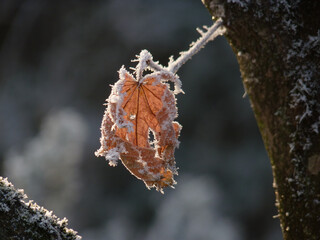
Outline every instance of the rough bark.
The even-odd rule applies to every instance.
[[[250,100],[272,166],[276,199],[283,235],[285,240],[320,239],[320,127],[320,22],[319,18],[320,8],[320,1],[278,0],[257,1],[243,0],[203,0],[213,17],[221,17],[227,30],[225,35],[237,57],[245,88]]]
[[[23,190],[16,190],[12,184],[7,181],[7,179],[0,177],[0,239],[6,239],[43,240],[48,240],[52,239],[59,240],[79,240],[82,238],[76,234],[78,233],[67,227],[67,219],[60,219],[44,208],[31,201],[26,202],[27,197],[23,192]]]

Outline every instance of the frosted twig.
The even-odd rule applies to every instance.
[[[205,32],[199,29],[197,29],[201,36],[195,43],[191,44],[191,48],[188,51],[180,53],[180,57],[176,60],[174,61],[170,61],[169,66],[168,64],[167,70],[175,74],[184,63],[185,63],[202,48],[210,41],[213,40],[219,35],[223,34],[225,30],[220,28],[221,27],[223,22],[221,18],[219,18],[210,28],[204,30],[208,30]]]
[[[140,82],[141,78],[142,80],[143,71],[147,68],[148,64],[151,60],[152,63],[152,55],[146,50],[142,50],[140,53],[140,55],[136,55],[137,59],[131,61],[134,62],[138,62],[136,69],[135,67],[136,77],[137,81]]]
[[[157,62],[153,62],[152,60],[148,62],[147,63],[151,69],[155,70],[156,71],[163,71],[165,70],[164,67]]]
[[[154,62],[151,53],[146,50],[142,50],[139,55],[136,55],[136,59],[132,60],[132,62],[138,62],[136,68],[132,68],[135,72],[136,76],[136,80],[140,83],[144,80],[143,72],[148,69],[162,74],[166,74],[171,77],[166,79],[173,82],[175,87],[174,94],[184,93],[181,87],[181,82],[179,78],[176,74],[180,67],[185,63],[202,48],[210,41],[215,39],[219,35],[223,34],[225,32],[225,28],[221,28],[223,22],[221,18],[220,18],[209,28],[204,25],[203,30],[197,29],[201,36],[197,41],[190,44],[190,50],[180,53],[180,57],[175,61],[172,56],[169,59],[168,67],[164,67],[160,64],[158,62]]]
[[[143,71],[147,69],[147,67],[154,71],[162,71],[169,72],[173,74],[176,74],[180,67],[190,59],[206,45],[210,41],[214,40],[217,36],[222,34],[225,32],[225,28],[221,28],[223,22],[220,17],[212,26],[208,28],[209,27],[204,26],[202,30],[198,28],[197,29],[201,36],[197,41],[190,44],[190,49],[186,51],[180,53],[180,57],[174,61],[172,55],[169,60],[168,67],[164,67],[157,62],[154,62],[151,54],[146,50],[142,50],[135,60],[132,60],[132,62],[138,62],[136,68],[132,68],[135,72],[137,81],[140,82],[143,77]]]

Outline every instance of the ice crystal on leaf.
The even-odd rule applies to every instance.
[[[176,98],[165,81],[174,81],[175,75],[165,71],[148,74],[142,77],[139,81],[122,67],[119,72],[120,78],[118,82],[113,86],[112,92],[107,101],[107,108],[105,112],[101,129],[102,130],[101,147],[96,154],[100,156],[105,156],[111,166],[115,166],[116,162],[119,157],[128,170],[138,178],[144,181],[148,187],[155,187],[159,190],[167,186],[172,186],[175,182],[172,176],[177,173],[174,158],[174,151],[179,143],[177,139],[179,135],[181,127],[178,123],[173,120],[177,117]],[[152,144],[149,138],[149,131],[152,131],[154,138]]]
[[[100,139],[101,145],[100,149],[96,151],[96,156],[104,156],[109,162],[109,166],[116,166],[119,158],[125,167],[134,175],[139,179],[143,180],[148,188],[154,187],[159,191],[163,192],[163,187],[172,186],[176,183],[173,176],[177,174],[177,169],[175,165],[174,150],[179,146],[178,136],[179,137],[181,126],[178,122],[174,121],[177,116],[177,111],[175,94],[182,92],[181,85],[181,81],[176,73],[181,66],[197,52],[209,41],[214,39],[214,37],[222,33],[222,31],[216,31],[223,22],[218,20],[212,27],[206,29],[206,33],[202,32],[200,37],[187,52],[183,52],[179,58],[175,61],[171,58],[168,67],[164,67],[153,61],[152,55],[146,50],[142,50],[141,52],[133,62],[139,62],[134,70],[135,77],[123,67],[119,71],[119,79],[112,87],[111,93],[107,101],[107,105],[102,122]],[[169,81],[174,84],[174,91],[170,90]],[[143,74],[145,70],[152,70],[149,74]]]

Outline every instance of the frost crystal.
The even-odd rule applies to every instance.
[[[168,66],[167,69],[169,72],[176,73],[182,65],[188,61],[194,55],[210,41],[214,40],[217,36],[221,35],[225,32],[225,28],[221,28],[222,24],[222,20],[220,18],[218,21],[209,28],[205,27],[206,31],[207,32],[197,29],[201,36],[195,43],[192,43],[190,48],[188,51],[182,52],[181,51],[180,56],[177,60],[173,61],[172,62],[172,58],[171,58]]]
[[[235,3],[241,6],[241,7],[245,7],[247,10],[247,4],[250,3],[250,0],[227,0],[228,3]]]
[[[19,232],[23,233],[27,236],[33,237],[37,239],[44,239],[44,234],[48,233],[52,234],[51,238],[58,239],[65,239],[80,240],[81,238],[76,232],[71,229],[67,229],[67,223],[66,219],[61,220],[54,215],[52,211],[49,211],[44,208],[39,206],[31,201],[26,202],[27,196],[20,190],[16,190],[12,184],[5,178],[0,177],[0,197],[1,201],[0,206],[0,214],[6,219],[9,213],[11,217],[10,222],[14,228],[15,227],[19,228]],[[32,234],[29,233],[30,229],[33,230]]]
[[[318,92],[316,86],[318,81],[314,77],[314,72],[316,72],[316,66],[308,61],[304,61],[304,64],[299,66],[294,66],[294,68],[289,71],[287,75],[296,79],[296,82],[292,89],[290,93],[292,100],[290,104],[290,108],[300,108],[305,109],[303,113],[296,116],[296,121],[300,124],[307,119],[312,118],[313,114],[313,111],[319,111],[316,106],[318,103],[312,99],[316,99]],[[288,51],[287,60],[289,63],[292,58],[299,58],[304,59],[309,54],[314,51],[320,52],[319,48],[318,48],[320,40],[320,31],[317,36],[309,36],[308,41],[297,40],[293,41],[291,49]],[[310,125],[310,132],[318,133],[318,129],[320,124],[319,118],[318,120]],[[300,141],[303,145],[303,150],[308,150],[311,146],[311,140],[306,137],[305,140]]]
[[[96,156],[104,156],[109,162],[109,166],[116,166],[118,158],[128,170],[139,179],[143,180],[148,188],[154,187],[159,191],[163,193],[163,188],[176,184],[173,176],[178,174],[174,159],[174,150],[179,147],[178,138],[182,127],[178,122],[174,121],[178,116],[177,112],[175,95],[179,93],[183,93],[181,81],[176,73],[181,66],[210,41],[225,31],[221,26],[223,21],[220,18],[214,25],[209,28],[205,27],[205,31],[199,30],[201,36],[196,42],[191,45],[189,50],[181,53],[180,57],[176,61],[170,56],[168,67],[163,67],[159,63],[154,61],[151,53],[143,49],[133,62],[137,62],[137,67],[133,68],[136,78],[131,74],[122,66],[119,72],[119,79],[112,87],[112,91],[107,101],[107,108],[104,115],[101,127],[101,148],[95,152]],[[174,83],[174,91],[170,90],[170,86],[167,81]],[[151,73],[144,75],[144,70],[151,70]]]

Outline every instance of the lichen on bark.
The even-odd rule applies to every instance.
[[[284,239],[319,239],[320,233],[320,177],[319,170],[320,140],[319,134],[320,116],[320,24],[318,16],[320,5],[320,1],[270,0],[266,1],[234,0],[205,0],[204,2],[213,17],[221,17],[227,30],[225,35],[237,57],[245,88],[249,97],[260,131],[272,165],[277,205]]]

